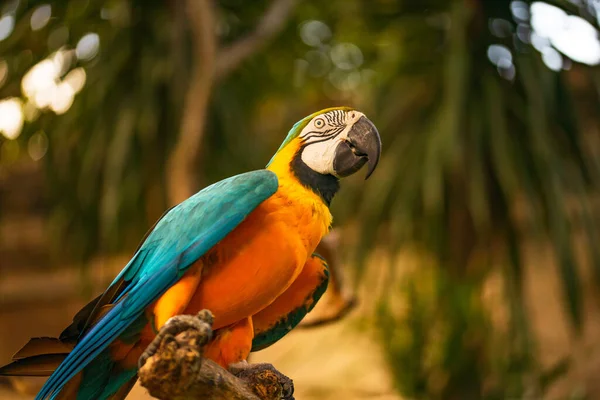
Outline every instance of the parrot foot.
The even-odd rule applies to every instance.
[[[197,332],[196,343],[201,347],[208,343],[212,337],[212,325],[214,318],[212,314],[209,310],[202,310],[196,315],[180,315],[170,318],[160,330],[154,339],[141,356],[138,361],[138,368],[142,368],[150,357],[156,354],[162,344],[164,346],[176,342],[175,337],[181,333],[190,330]]]
[[[279,372],[273,365],[266,363],[249,364],[246,360],[229,365],[228,371],[245,382],[261,399],[274,399],[293,400],[294,389],[293,380]]]

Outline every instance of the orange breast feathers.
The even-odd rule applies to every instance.
[[[299,183],[285,163],[274,160],[270,167],[279,177],[279,190],[258,207],[235,229],[210,251],[193,265],[179,282],[166,292],[152,307],[156,329],[160,328],[170,317],[181,313],[193,314],[203,309],[209,309],[215,316],[213,329],[218,329],[254,315],[269,305],[288,288],[301,271],[305,263],[329,228],[332,219],[328,208],[316,194]]]
[[[270,304],[292,284],[328,228],[314,212],[312,207],[302,209],[283,192],[279,192],[262,204],[237,228],[201,260],[202,276],[197,289],[186,308],[184,313],[195,313],[205,308],[211,310],[215,316],[214,328],[220,328],[256,314]]]

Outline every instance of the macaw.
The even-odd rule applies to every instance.
[[[325,109],[305,117],[294,125],[266,168],[234,176],[207,187],[166,212],[149,231],[129,262],[106,290],[76,314],[71,325],[62,332],[59,339],[33,338],[16,354],[12,363],[0,369],[0,375],[50,376],[35,399],[124,399],[136,380],[138,360],[160,329],[171,317],[181,314],[195,314],[205,308],[214,314],[213,337],[204,349],[204,356],[225,367],[246,360],[250,353],[270,346],[292,330],[314,306],[326,289],[328,278],[328,265],[314,250],[333,222],[329,206],[339,187],[339,179],[351,175],[367,164],[367,178],[374,172],[380,158],[381,142],[376,126],[362,113],[346,106]]]

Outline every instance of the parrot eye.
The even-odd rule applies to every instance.
[[[325,123],[324,123],[323,119],[319,118],[317,118],[314,123],[315,127],[317,128],[321,128],[323,127]]]

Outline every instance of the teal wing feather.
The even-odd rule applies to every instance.
[[[184,274],[188,267],[221,240],[238,225],[262,202],[275,193],[278,187],[278,181],[275,174],[266,170],[259,170],[235,176],[209,186],[167,212],[148,235],[130,261],[106,291],[113,299],[114,307],[94,325],[85,331],[72,351],[50,377],[37,395],[36,400],[54,399],[67,382],[103,352],[108,346],[114,340],[142,315],[144,309],[168,289]]]

